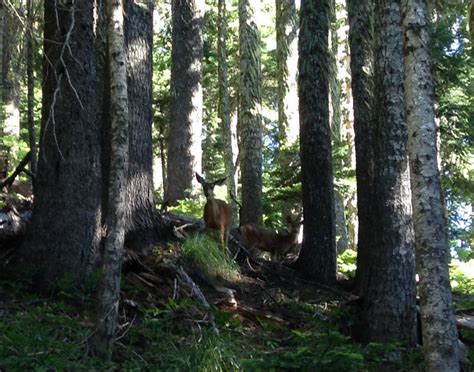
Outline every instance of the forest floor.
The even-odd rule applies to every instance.
[[[86,287],[83,291],[74,290],[67,279],[57,284],[55,293],[47,299],[29,291],[28,284],[9,281],[0,281],[0,364],[0,371],[21,370],[159,370],[204,371],[237,370],[370,371],[375,370],[412,371],[423,370],[421,347],[408,351],[395,344],[362,344],[357,341],[358,316],[354,310],[358,299],[339,285],[329,287],[299,278],[291,268],[291,256],[285,264],[275,264],[263,259],[245,259],[239,262],[237,274],[211,280],[195,262],[183,259],[185,255],[181,243],[174,243],[160,248],[145,257],[127,250],[123,267],[122,289],[120,307],[120,329],[115,344],[115,351],[111,360],[105,361],[89,356],[88,341],[93,334],[96,298]],[[474,333],[468,333],[467,340],[474,340]],[[90,283],[92,289],[98,283]]]

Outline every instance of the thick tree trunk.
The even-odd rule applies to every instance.
[[[242,205],[240,219],[240,224],[254,223],[259,225],[263,223],[262,216],[263,212],[262,193],[262,128],[261,105],[261,73],[260,32],[258,26],[258,17],[260,1],[256,0],[239,0],[239,31],[240,65],[239,106],[239,155],[241,170],[242,198]]]
[[[128,198],[125,208],[127,224],[127,244],[128,248],[144,250],[150,247],[153,241],[151,234],[153,223],[154,202],[153,185],[152,112],[152,47],[153,25],[153,1],[138,3],[128,0],[125,3],[125,12],[127,16],[125,24],[125,36],[127,52],[127,57],[129,133],[129,160],[126,193]]]
[[[228,200],[232,210],[232,220],[235,224],[238,220],[238,207],[234,200],[237,194],[235,179],[235,169],[233,147],[233,133],[232,129],[228,73],[226,44],[227,40],[227,28],[226,7],[225,0],[218,0],[218,65],[219,103],[218,114],[222,130],[222,134],[224,141],[224,159],[226,175],[226,183],[228,194]]]
[[[190,196],[189,192],[192,188],[195,172],[201,173],[202,161],[201,139],[202,125],[202,107],[203,103],[201,62],[203,54],[203,45],[202,30],[204,1],[200,0],[172,0],[172,56],[171,79],[171,113],[168,148],[167,185],[164,200],[170,205],[175,204],[177,200]]]
[[[39,160],[35,188],[34,216],[24,246],[27,257],[39,268],[37,284],[46,288],[53,286],[56,281],[67,276],[79,284],[84,281],[95,267],[101,235],[100,220],[100,183],[101,179],[100,160],[100,128],[96,120],[96,77],[93,18],[93,2],[81,0],[56,7],[56,2],[44,2],[44,38],[43,105]],[[69,53],[69,48],[74,46],[74,54]]]
[[[335,212],[334,203],[331,145],[331,134],[329,122],[329,104],[328,100],[329,88],[329,61],[328,42],[330,7],[329,0],[317,2],[303,0],[301,4],[300,34],[299,41],[299,93],[301,164],[304,220],[304,232],[302,248],[297,263],[303,273],[317,280],[328,283],[336,280]]]
[[[375,108],[376,128],[374,137],[375,151],[374,187],[375,201],[372,206],[373,220],[372,226],[375,236],[374,244],[371,248],[370,266],[363,268],[368,270],[366,286],[363,290],[363,319],[366,325],[366,335],[369,341],[397,341],[407,345],[414,345],[416,341],[415,265],[414,239],[411,215],[411,201],[407,152],[407,130],[404,97],[403,41],[401,27],[400,0],[379,0],[375,6]]]
[[[370,254],[374,248],[373,234],[372,209],[375,204],[373,180],[374,162],[374,137],[373,103],[374,81],[373,72],[374,58],[374,26],[373,22],[374,12],[373,4],[371,0],[364,2],[356,0],[348,0],[348,14],[350,26],[349,31],[349,41],[351,53],[352,92],[353,96],[356,161],[357,199],[358,218],[359,222],[358,233],[356,285],[359,291],[366,289],[371,262]]]
[[[436,129],[434,107],[434,93],[432,75],[432,62],[429,50],[430,40],[426,0],[403,0],[403,22],[405,45],[405,94],[407,107],[408,137],[408,146],[410,161],[412,195],[416,248],[417,272],[419,276],[419,292],[424,353],[427,367],[430,371],[459,371],[458,344],[458,337],[452,305],[452,299],[449,279],[448,260],[449,249],[441,195],[441,187],[437,162]]]
[[[125,46],[124,25],[124,10],[121,0],[108,1],[107,7],[108,27],[108,43],[110,72],[111,132],[110,180],[108,194],[108,208],[105,218],[105,227],[106,235],[104,244],[103,263],[103,273],[99,295],[99,306],[96,330],[94,337],[94,351],[100,355],[105,356],[109,355],[117,330],[117,322],[120,293],[120,283],[125,234],[126,206],[127,201],[126,188],[128,181],[127,173],[129,145],[129,127],[127,77],[127,54]]]

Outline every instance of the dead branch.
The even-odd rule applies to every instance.
[[[5,187],[11,187],[15,179],[20,173],[25,171],[25,167],[30,161],[32,154],[30,150],[21,161],[12,174],[0,183],[0,190],[4,188]]]
[[[210,322],[212,326],[215,333],[219,335],[219,331],[216,324],[214,316],[210,310],[211,310],[210,306],[199,287],[195,283],[191,278],[185,271],[183,267],[179,266],[177,272],[178,278],[183,282],[188,285],[191,289],[191,295],[194,295],[208,311]]]

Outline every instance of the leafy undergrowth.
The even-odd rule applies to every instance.
[[[42,298],[29,292],[25,283],[0,282],[0,370],[13,371],[36,370],[128,370],[228,371],[233,370],[258,371],[378,371],[382,365],[388,365],[398,371],[423,371],[421,351],[407,352],[395,344],[376,344],[362,345],[354,341],[352,336],[357,324],[357,317],[347,309],[352,297],[340,288],[330,288],[297,279],[289,267],[263,262],[241,263],[240,267],[228,262],[222,269],[217,258],[223,249],[205,237],[193,237],[182,246],[175,245],[160,249],[153,256],[141,257],[128,252],[124,264],[120,313],[120,327],[112,360],[104,361],[89,355],[89,340],[93,332],[95,320],[94,298],[85,291],[73,291],[64,280],[60,282],[54,298]],[[190,283],[179,275],[181,265],[196,283]],[[196,293],[196,288],[201,289],[206,303]]]

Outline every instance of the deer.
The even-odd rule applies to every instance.
[[[246,247],[250,252],[254,252],[256,250],[265,251],[270,253],[272,262],[281,262],[291,247],[297,243],[300,226],[303,222],[299,220],[295,221],[288,215],[287,220],[291,227],[290,231],[278,233],[265,229],[255,224],[248,224],[242,225],[239,229]]]
[[[213,182],[208,182],[200,175],[196,171],[196,179],[201,184],[207,200],[204,206],[203,217],[207,228],[219,230],[220,236],[220,241],[224,248],[227,247],[231,223],[232,222],[230,206],[224,201],[219,199],[215,199],[213,191],[216,185],[222,185],[225,181],[226,178],[219,179]]]

